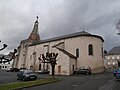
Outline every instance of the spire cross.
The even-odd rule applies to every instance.
[[[36,16],[37,18],[37,22],[39,17],[37,16]]]

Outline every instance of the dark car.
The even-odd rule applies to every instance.
[[[83,66],[74,71],[75,74],[83,74],[90,75],[91,73],[91,68],[88,66]]]
[[[116,78],[116,73],[119,69],[120,68],[116,68],[113,70],[113,74]]]
[[[25,80],[23,81],[30,80],[36,80],[37,79],[37,75],[31,70],[26,69],[24,70],[19,71],[19,73],[17,75],[17,79],[20,80]]]
[[[19,72],[19,69],[17,68],[9,68],[5,71],[10,72]]]
[[[25,67],[21,68],[20,67],[19,71],[26,70],[28,68],[23,68]]]
[[[43,69],[42,69],[37,72],[40,74],[49,74],[50,72],[50,71]]]
[[[116,68],[113,72],[113,75],[118,79],[120,79],[120,68]]]

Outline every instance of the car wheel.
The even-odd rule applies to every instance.
[[[24,76],[22,80],[25,81],[26,81],[26,78]]]
[[[36,80],[38,78],[33,79]]]
[[[88,71],[86,74],[89,75]]]
[[[19,77],[17,77],[17,80],[19,80]]]

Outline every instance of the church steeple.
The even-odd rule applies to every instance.
[[[39,23],[38,20],[39,17],[37,15],[37,18],[34,24],[33,30],[32,31],[28,39],[29,40],[33,42],[40,41],[40,38],[38,28]]]

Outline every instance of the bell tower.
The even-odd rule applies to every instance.
[[[29,41],[33,42],[40,41],[40,38],[38,28],[39,23],[38,20],[39,17],[37,15],[37,18],[34,24],[33,30],[32,31],[29,37],[28,38]]]

